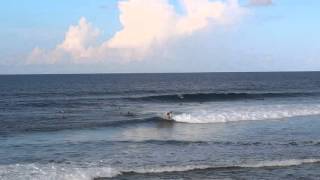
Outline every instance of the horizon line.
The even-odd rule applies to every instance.
[[[211,72],[207,71],[201,72],[194,71],[186,72],[114,72],[106,73],[102,72],[94,73],[30,73],[29,75],[29,73],[5,74],[0,74],[0,76],[13,76],[32,75],[105,75],[127,74],[200,74],[219,73],[305,73],[320,72],[320,70],[292,70],[287,71],[219,71]]]

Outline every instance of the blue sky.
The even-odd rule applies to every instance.
[[[196,18],[192,17],[193,12],[188,15],[182,3],[177,0],[154,0],[157,6],[164,8],[164,12],[174,12],[176,16],[184,16],[170,24],[164,24],[158,28],[164,27],[164,33],[151,28],[159,22],[153,22],[148,19],[142,24],[132,25],[136,20],[144,22],[143,16],[141,20],[138,12],[145,9],[152,8],[152,4],[142,1],[135,4],[140,7],[135,7],[130,1],[136,0],[122,0],[131,4],[137,9],[130,13],[125,9],[121,9],[118,5],[120,1],[114,0],[57,0],[53,1],[23,0],[3,1],[0,7],[0,19],[1,23],[0,32],[0,74],[39,73],[97,73],[120,72],[158,72],[245,71],[271,71],[320,70],[320,31],[319,14],[320,1],[314,0],[303,1],[295,0],[275,0],[268,4],[252,5],[249,0],[241,0],[236,10],[224,0],[216,1],[207,0],[208,3],[219,2],[227,9],[220,15],[200,13]],[[71,47],[67,35],[71,26],[76,27],[75,34],[82,34],[85,42],[76,47]],[[123,24],[119,18],[121,14],[125,16],[128,12],[127,18],[132,18],[132,13],[138,13],[128,24]],[[183,31],[170,28],[181,22],[186,19],[190,26],[183,26]],[[36,60],[28,61],[35,48],[39,48],[40,55]],[[156,31],[144,40],[144,34],[148,34],[149,29]],[[214,6],[208,11],[219,11],[219,6]],[[145,32],[138,34],[129,31],[140,30]],[[60,54],[56,58],[52,62],[52,54]],[[127,39],[133,36],[140,38]],[[79,25],[82,18],[83,26]],[[120,32],[119,38],[115,35]],[[174,10],[167,9],[172,6]],[[205,25],[200,22],[205,20]],[[222,22],[226,19],[228,23]],[[202,11],[206,11],[205,6]],[[105,48],[102,44],[107,44]]]

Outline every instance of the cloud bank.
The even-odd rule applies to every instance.
[[[47,63],[51,64],[68,61],[74,63],[89,63],[99,61],[119,61],[120,63],[138,60],[145,60],[147,56],[151,54],[158,49],[173,41],[190,36],[210,26],[221,26],[234,23],[245,14],[245,9],[239,5],[238,0],[217,1],[205,0],[180,0],[179,2],[184,11],[183,13],[178,13],[173,5],[167,0],[128,0],[118,2],[118,7],[120,11],[119,20],[123,28],[117,32],[110,38],[99,44],[96,43],[101,31],[90,23],[85,17],[81,17],[77,25],[71,25],[66,33],[63,41],[51,50],[47,50],[37,47],[33,49],[28,58],[28,63]],[[256,4],[259,0],[252,0]]]

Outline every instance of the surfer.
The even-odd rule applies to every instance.
[[[135,116],[135,114],[129,111],[128,111],[126,115],[127,116],[132,116],[130,117]]]
[[[166,113],[166,115],[165,119],[168,120],[174,120],[172,118],[173,114],[172,111],[170,111]]]

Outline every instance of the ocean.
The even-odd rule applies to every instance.
[[[188,73],[166,74],[98,74],[76,75],[0,75],[0,180],[59,180],[150,179],[320,179],[320,72],[271,72],[269,73]],[[165,113],[172,111],[172,120],[164,119]]]

